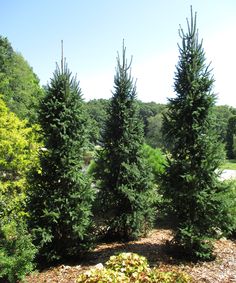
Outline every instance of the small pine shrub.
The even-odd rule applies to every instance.
[[[84,273],[80,274],[77,282],[80,283],[105,283],[109,282],[122,283],[153,283],[157,282],[164,283],[188,283],[192,281],[191,277],[184,273],[177,270],[172,271],[170,270],[160,270],[156,268],[151,269],[148,264],[146,258],[137,254],[133,253],[122,253],[115,256],[111,256],[110,259],[106,262],[105,267],[99,268],[94,268]]]

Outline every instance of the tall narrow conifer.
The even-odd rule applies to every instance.
[[[203,49],[202,44],[198,39],[198,32],[196,26],[196,13],[194,17],[191,9],[191,20],[187,22],[188,26],[187,34],[180,28],[180,36],[183,44],[179,46],[179,61],[176,67],[174,89],[176,93],[176,98],[169,99],[168,110],[164,120],[164,132],[165,136],[171,155],[165,178],[166,195],[171,199],[177,220],[177,231],[175,237],[175,241],[189,253],[201,259],[208,259],[212,257],[212,245],[210,240],[214,235],[216,227],[219,227],[224,216],[223,209],[223,205],[217,197],[222,188],[217,171],[224,155],[222,146],[214,129],[214,123],[212,113],[213,107],[215,103],[215,96],[212,92],[214,79],[211,75],[211,71],[205,61],[205,53]]]
[[[109,228],[109,232],[117,238],[121,238],[125,240],[136,238],[147,231],[151,227],[154,216],[154,209],[155,193],[152,181],[152,177],[145,162],[142,149],[143,143],[143,126],[140,121],[138,113],[136,97],[136,88],[130,73],[131,61],[128,65],[125,54],[126,50],[123,45],[122,58],[118,56],[116,74],[114,78],[114,92],[108,108],[108,117],[105,124],[105,128],[103,138],[103,147],[100,153],[100,157],[97,176],[100,181],[99,193],[101,202],[101,208],[105,212],[106,222]]]
[[[33,177],[31,190],[29,196],[30,226],[35,238],[35,243],[39,248],[39,255],[44,257],[48,260],[56,260],[65,257],[77,255],[86,245],[86,238],[91,222],[91,207],[94,194],[90,183],[83,170],[83,154],[87,144],[86,123],[86,119],[81,92],[79,84],[71,74],[67,66],[62,65],[61,70],[58,65],[50,84],[47,88],[46,92],[46,96],[41,105],[40,114],[40,120],[44,135],[45,143],[45,147],[40,154],[41,172],[35,172]]]

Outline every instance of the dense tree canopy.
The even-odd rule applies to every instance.
[[[39,84],[39,80],[27,62],[21,54],[15,52],[12,47],[10,43],[7,39],[0,36],[0,92],[3,96],[3,98],[10,110],[14,112],[20,119],[28,119],[30,123],[37,121],[37,113],[40,99],[43,97],[43,91]]]
[[[105,99],[96,99],[88,101],[85,105],[86,105],[86,109],[89,116],[90,130],[90,134],[89,132],[91,142],[96,145],[101,143],[101,136],[103,132],[104,128],[104,124],[107,116],[107,107],[109,103],[109,101]]]
[[[226,144],[227,156],[229,159],[235,159],[236,157],[236,115],[229,117],[227,128],[226,140]]]

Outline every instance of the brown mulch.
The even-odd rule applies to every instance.
[[[215,242],[215,252],[217,256],[215,260],[211,262],[194,263],[179,261],[181,260],[174,259],[167,254],[165,248],[165,243],[173,237],[170,229],[154,229],[148,236],[137,241],[126,243],[108,243],[100,244],[91,252],[87,255],[83,261],[78,264],[72,265],[62,265],[45,270],[39,273],[34,273],[26,277],[24,282],[31,283],[72,283],[77,281],[78,274],[94,266],[99,263],[105,263],[111,255],[121,252],[133,252],[145,256],[148,260],[150,266],[159,266],[169,268],[173,267],[180,270],[185,271],[191,275],[196,282],[215,283],[229,283],[236,282],[236,241],[222,239]]]

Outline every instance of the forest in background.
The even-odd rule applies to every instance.
[[[40,102],[44,96],[45,88],[40,86],[40,82],[37,76],[33,71],[29,64],[20,53],[14,51],[8,39],[0,37],[0,93],[10,111],[14,112],[20,120],[27,119],[29,124],[37,123],[37,113]],[[144,124],[144,132],[145,142],[154,148],[165,148],[161,132],[162,122],[162,116],[166,109],[166,104],[162,104],[154,102],[146,102],[138,101],[140,118]],[[216,106],[213,111],[215,116],[217,131],[226,147],[227,151],[227,156],[230,160],[236,158],[235,118],[236,110],[234,107],[226,105]],[[93,144],[98,145],[106,116],[106,110],[109,100],[100,98],[88,101],[84,101],[85,106],[90,119],[90,140]],[[86,94],[86,90],[82,91]],[[158,91],[157,93],[157,101],[158,99]]]

